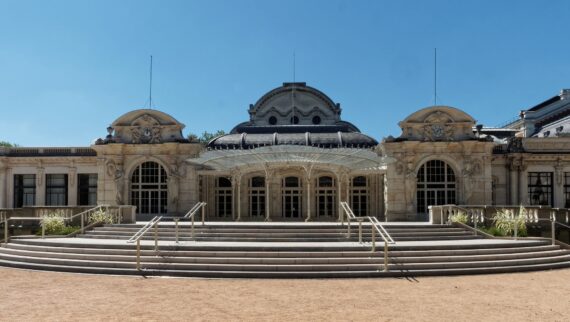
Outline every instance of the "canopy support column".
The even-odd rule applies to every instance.
[[[270,195],[270,179],[273,175],[273,171],[268,170],[268,169],[269,168],[265,167],[265,195],[265,202],[266,208],[265,217],[265,221],[271,221],[270,217],[271,201],[272,199]]]
[[[232,185],[234,189],[234,194],[233,192],[232,196],[234,200],[234,208],[237,215],[238,216],[234,216],[235,221],[240,221],[241,219],[241,172],[240,174],[239,172],[232,175]]]

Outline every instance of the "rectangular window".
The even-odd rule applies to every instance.
[[[46,206],[63,206],[67,205],[67,192],[68,174],[46,174]]]
[[[538,205],[553,206],[553,172],[528,172],[528,190],[529,200],[531,205]]]
[[[24,206],[31,206],[35,205],[36,183],[36,179],[34,174],[15,174],[14,177],[14,208],[20,208]]]
[[[77,204],[81,206],[86,205],[97,205],[97,181],[98,177],[97,174],[78,174],[78,200]]]

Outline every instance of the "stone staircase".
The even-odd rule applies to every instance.
[[[409,224],[391,224],[384,225],[396,242],[388,247],[388,271],[384,271],[383,244],[377,235],[377,249],[371,253],[370,226],[363,224],[363,243],[358,243],[358,225],[352,224],[351,237],[347,238],[346,226],[329,223],[210,223],[195,226],[195,239],[191,239],[190,223],[181,223],[179,229],[179,243],[176,243],[174,222],[160,223],[158,231],[159,241],[159,251],[154,250],[154,230],[150,230],[141,242],[141,270],[136,269],[136,245],[125,243],[142,225],[110,225],[99,227],[76,238],[14,239],[0,249],[0,266],[57,271],[110,274],[164,276],[257,278],[311,278],[412,276],[474,274],[515,272],[570,267],[570,252],[541,240],[507,240],[483,239],[464,229],[443,225]]]

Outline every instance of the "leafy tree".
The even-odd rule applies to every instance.
[[[224,135],[226,134],[224,130],[219,130],[213,133],[206,131],[205,130],[199,138],[195,133],[191,133],[187,136],[191,143],[192,142],[197,142],[201,143],[205,145],[206,144],[214,138],[220,136]]]
[[[17,144],[12,143],[5,141],[0,141],[0,147],[19,147],[19,145]]]

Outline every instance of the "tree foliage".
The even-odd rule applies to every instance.
[[[5,141],[1,141],[0,139],[0,147],[17,147],[20,145],[12,143]]]
[[[218,130],[218,131],[211,133],[213,132],[204,131],[201,136],[198,137],[195,133],[191,133],[187,136],[191,143],[192,142],[197,142],[201,143],[205,145],[206,144],[213,139],[219,136],[225,135],[226,134],[224,130]]]

